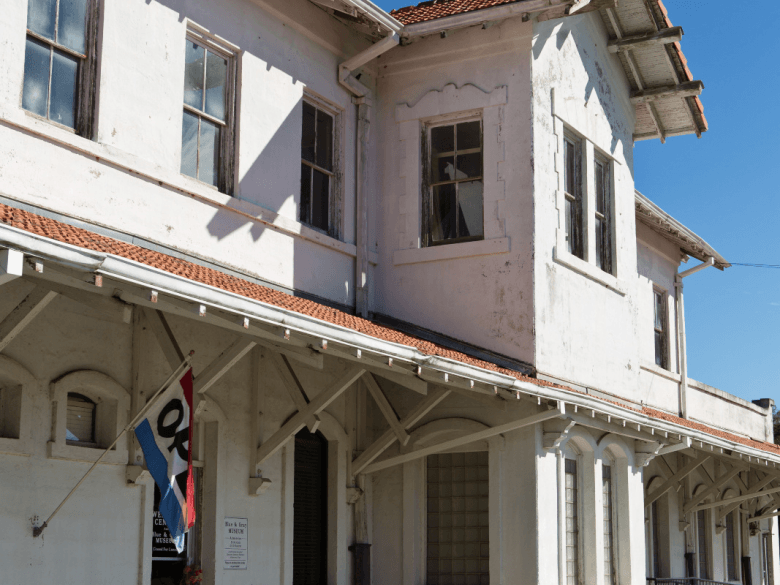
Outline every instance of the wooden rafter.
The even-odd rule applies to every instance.
[[[24,255],[21,251],[10,249],[0,250],[0,285],[4,284],[21,276],[23,272]]]
[[[283,355],[275,353],[271,353],[269,357],[281,379],[284,386],[298,411],[304,410],[309,403],[306,392],[288,360]],[[320,425],[321,421],[318,415],[314,414],[306,420],[305,425],[311,433],[315,433]]]
[[[194,391],[203,394],[251,350],[256,344],[252,341],[239,338],[210,363],[195,379],[193,385]]]
[[[746,468],[735,465],[728,467],[724,473],[711,483],[709,487],[694,497],[684,505],[683,511],[683,515],[689,514],[693,508],[701,502],[712,496],[716,496],[719,492],[720,488]]]
[[[748,489],[745,485],[745,490],[742,490],[743,494],[757,494],[761,490],[772,483],[775,478],[771,476],[766,476]],[[725,506],[726,507],[718,512],[717,523],[720,523],[727,515],[740,506],[740,503],[736,503]]]
[[[645,507],[649,507],[654,502],[669,491],[677,486],[682,480],[707,461],[711,459],[711,456],[704,456],[692,460],[663,484],[653,492],[649,494],[645,499]]]
[[[321,392],[309,402],[305,408],[297,413],[264,443],[258,448],[256,464],[260,465],[280,449],[288,440],[305,426],[308,418],[319,413],[337,398],[365,372],[363,368],[353,367],[340,377],[328,388]]]
[[[58,296],[58,293],[47,289],[41,286],[36,286],[0,323],[0,351],[4,350],[27,326],[40,313]]]
[[[377,381],[371,373],[367,373],[363,375],[362,380],[365,385],[399,441],[402,445],[406,445],[410,438],[408,434],[401,424],[395,411],[382,390]]]
[[[691,81],[674,85],[670,85],[645,89],[646,90],[637,90],[632,92],[630,99],[633,104],[640,104],[672,97],[690,97],[700,95],[704,87],[702,81]]]
[[[618,53],[643,48],[649,46],[666,44],[680,41],[684,31],[678,26],[660,31],[632,35],[608,41],[608,51],[612,53]]]
[[[440,443],[373,463],[365,468],[364,473],[368,474],[444,451],[496,436],[500,434],[537,424],[551,419],[565,417],[565,408],[562,400],[556,408],[529,416],[512,422],[496,426],[461,437]]]
[[[172,331],[164,314],[159,310],[150,310],[146,309],[144,314],[152,332],[155,336],[168,364],[175,369],[184,359],[184,355]]]
[[[408,430],[416,424],[451,393],[450,389],[439,388],[435,388],[408,414],[400,420],[400,424],[404,430]],[[381,437],[377,439],[361,454],[353,461],[352,468],[353,476],[361,473],[369,464],[394,443],[398,439],[395,433],[392,429],[388,429]]]
[[[751,499],[773,494],[780,493],[780,487],[776,487],[759,492],[744,494],[718,501],[701,504],[694,508],[691,512],[696,512],[703,510],[710,509],[732,504],[740,504],[740,503]]]

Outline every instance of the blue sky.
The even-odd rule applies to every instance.
[[[710,129],[700,140],[693,136],[670,138],[664,146],[657,140],[635,144],[635,176],[637,188],[706,240],[730,262],[780,264],[780,245],[777,225],[780,220],[780,128],[777,105],[780,88],[777,59],[780,54],[780,39],[771,26],[739,30],[733,5],[723,0],[664,0],[673,24],[684,28],[682,46],[695,79],[704,81],[702,99]],[[689,376],[749,400],[766,397],[780,401],[780,269],[763,269],[734,266],[722,272],[712,267],[685,279],[686,328],[688,339]],[[780,22],[780,3],[762,0],[750,5],[763,23]],[[385,11],[415,3],[407,0],[378,2]]]

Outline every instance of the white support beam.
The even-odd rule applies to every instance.
[[[660,487],[650,494],[645,499],[645,507],[648,507],[667,492],[675,487],[686,477],[700,466],[713,457],[710,456],[704,456],[692,460],[687,465],[668,480]]]
[[[411,373],[404,371],[392,371],[389,369],[381,369],[368,366],[367,370],[372,372],[377,376],[399,385],[422,395],[428,395],[428,383]]]
[[[306,393],[292,367],[282,354],[270,353],[269,358],[280,377],[285,388],[298,411],[304,410],[309,404]],[[322,422],[319,416],[315,414],[307,419],[305,425],[311,433],[316,432]]]
[[[363,375],[362,379],[373,398],[401,444],[405,446],[408,442],[410,438],[408,434],[404,429],[400,422],[394,409],[387,399],[384,393],[371,372]]]
[[[0,324],[0,353],[24,330],[26,326],[52,302],[58,295],[58,293],[48,290],[44,287],[36,286],[5,318]]]
[[[701,510],[705,510],[747,501],[751,499],[773,494],[780,493],[780,487],[774,488],[754,493],[744,494],[718,501],[701,504],[693,509],[692,512],[697,512]]]
[[[612,40],[608,42],[608,51],[612,53],[616,53],[638,49],[649,46],[667,44],[681,41],[683,34],[683,29],[678,26],[658,31],[627,36],[619,39]]]
[[[252,341],[240,338],[225,350],[215,359],[200,373],[195,378],[193,384],[194,391],[198,393],[204,393],[251,350],[256,344]]]
[[[257,465],[260,465],[280,449],[290,438],[304,427],[308,418],[320,412],[336,399],[364,373],[365,369],[352,367],[328,388],[324,390],[311,400],[304,410],[298,412],[263,444],[257,449]]]
[[[703,83],[697,80],[677,84],[651,88],[633,91],[630,98],[632,104],[648,103],[649,102],[674,97],[683,98],[696,96],[700,95],[704,87]]]
[[[175,338],[164,314],[159,310],[153,310],[145,309],[144,314],[152,332],[153,332],[164,355],[171,368],[174,369],[178,367],[184,359],[184,355],[178,343]]]
[[[409,430],[433,409],[451,393],[450,389],[436,388],[431,391],[426,398],[419,403],[411,412],[401,419],[400,424],[404,430]],[[397,438],[393,430],[389,429],[360,455],[353,461],[352,468],[353,475],[359,474],[377,457],[394,443]]]
[[[772,476],[768,475],[752,486],[748,489],[743,489],[743,494],[757,494],[761,490],[772,483],[776,478]],[[735,503],[726,506],[725,508],[719,511],[717,518],[718,525],[727,515],[740,506],[740,503]]]
[[[753,517],[748,518],[747,523],[757,522],[761,520],[775,517],[780,516],[780,509],[775,509],[773,512],[765,513],[759,516]]]
[[[721,487],[746,468],[734,464],[731,468],[726,470],[726,472],[716,479],[708,488],[697,495],[691,498],[691,500],[684,505],[683,512],[683,516],[689,514],[693,508],[701,502],[712,496],[717,496]]]
[[[540,423],[555,418],[562,418],[565,414],[564,404],[560,402],[558,408],[539,413],[508,423],[500,425],[461,437],[427,447],[408,453],[389,458],[372,464],[365,468],[364,473],[368,474],[440,452],[459,447],[504,433]]]
[[[692,440],[688,437],[683,437],[683,441],[681,443],[670,445],[665,446],[660,449],[657,454],[661,456],[664,455],[691,447],[692,445]]]
[[[13,249],[4,249],[0,251],[0,286],[19,277],[23,274],[24,255],[21,251]]]

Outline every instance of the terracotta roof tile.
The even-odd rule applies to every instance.
[[[404,333],[394,329],[315,302],[290,295],[210,268],[121,241],[0,203],[0,222],[34,234],[79,247],[128,259],[198,282],[265,303],[312,317],[366,334],[374,338],[414,347],[424,354],[446,358],[477,367],[507,375],[540,386],[553,387],[580,394],[584,394],[570,388],[527,376],[523,374]],[[656,419],[663,420],[780,456],[780,446],[752,440],[681,418],[659,410],[644,407],[631,409]],[[601,399],[606,402],[626,408],[624,404],[615,401]]]
[[[404,25],[408,25],[435,19],[511,3],[517,0],[429,0],[418,4],[393,10],[389,13]]]

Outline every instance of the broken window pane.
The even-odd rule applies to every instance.
[[[210,115],[220,120],[225,120],[226,89],[227,71],[227,61],[210,51],[206,51],[206,83],[205,112]]]
[[[431,129],[431,143],[432,153],[434,156],[441,153],[447,153],[455,151],[454,134],[454,126],[439,126]]]
[[[54,40],[56,16],[56,0],[28,0],[28,5],[27,28],[32,31],[41,35],[49,39]]]
[[[466,154],[464,155],[458,154],[457,159],[457,170],[455,175],[457,179],[473,178],[482,176],[482,155],[481,151],[476,153]]]
[[[184,103],[199,110],[203,110],[203,90],[205,49],[192,41],[187,41],[185,52]]]
[[[60,0],[58,23],[57,42],[80,53],[85,53],[85,37],[87,0]]]
[[[302,158],[310,162],[315,162],[316,130],[316,109],[307,102],[303,102],[302,140],[301,141]]]
[[[482,181],[473,181],[458,184],[459,222],[459,236],[483,236],[483,188]]]
[[[603,220],[597,218],[595,222],[596,250],[596,264],[599,269],[604,269],[604,256],[603,252],[604,248],[604,224]]]
[[[76,88],[79,59],[55,50],[53,52],[49,116],[51,120],[71,128],[75,128],[75,120]]]
[[[456,202],[456,188],[454,184],[446,184],[433,187],[432,208],[432,218],[431,233],[433,241],[439,241],[456,238],[456,222],[455,218]]]
[[[219,157],[219,149],[220,127],[204,118],[200,121],[201,126],[199,144],[199,160],[198,179],[204,182],[216,186],[218,181]]]
[[[317,110],[316,137],[316,164],[321,167],[327,170],[332,170],[333,131],[333,118],[321,110]]]
[[[456,176],[454,163],[455,157],[453,156],[444,156],[435,159],[433,170],[434,170],[433,182],[435,183],[455,180]]]
[[[47,116],[50,54],[50,50],[48,46],[28,36],[26,43],[24,74],[24,82],[22,104],[23,108],[41,116]]]
[[[457,124],[457,150],[462,151],[468,149],[481,148],[481,140],[480,121],[473,121]]]
[[[198,136],[198,122],[199,120],[197,116],[185,110],[183,115],[182,138],[181,173],[197,179]]]

